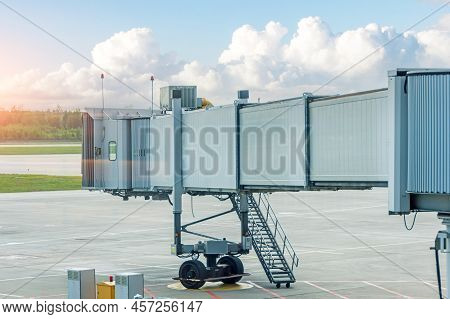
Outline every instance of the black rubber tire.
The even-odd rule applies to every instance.
[[[207,270],[204,264],[197,260],[190,260],[185,262],[180,266],[179,273],[180,281],[183,286],[188,289],[198,289],[202,287],[206,282],[202,279],[206,279],[207,274]],[[188,280],[190,279],[197,279],[195,280]]]
[[[281,286],[281,284],[279,283],[278,284],[277,282],[276,287],[278,290]]]
[[[286,288],[290,288],[291,286],[291,284],[290,283],[286,283]]]
[[[228,275],[243,274],[244,272],[244,266],[241,260],[238,258],[234,256],[223,256],[218,260],[217,264],[228,265],[230,270]],[[221,281],[226,284],[234,284],[238,282],[242,279],[242,276],[238,276],[240,277],[236,277],[224,279]]]

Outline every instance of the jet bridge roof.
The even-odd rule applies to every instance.
[[[151,110],[140,109],[122,108],[87,108],[83,111],[87,113],[94,119],[108,119],[112,120],[132,118],[136,118],[151,117],[152,115]]]

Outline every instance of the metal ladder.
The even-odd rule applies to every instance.
[[[250,193],[247,195],[249,210],[248,214],[249,218],[249,228],[252,238],[252,245],[259,260],[270,282],[276,284],[278,288],[284,283],[288,287],[296,281],[293,270],[299,265],[299,258],[292,246],[275,214],[270,204],[266,194],[259,193],[257,197]],[[237,195],[237,212],[240,217],[238,197]]]

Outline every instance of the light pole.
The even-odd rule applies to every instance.
[[[104,75],[102,72],[101,77],[102,93],[102,113],[104,113]],[[102,115],[103,117],[103,114]]]
[[[154,77],[152,74],[150,79],[151,81],[151,113],[153,116],[153,111],[154,101],[153,97],[154,97],[153,93],[154,81]]]

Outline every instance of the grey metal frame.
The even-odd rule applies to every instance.
[[[87,150],[83,141],[83,172],[89,172],[89,179],[82,187],[89,189],[100,189],[125,199],[131,196],[143,196],[147,199],[169,199],[168,194],[172,194],[174,236],[171,253],[180,257],[204,254],[207,258],[207,266],[214,269],[217,256],[226,255],[247,254],[253,244],[271,282],[277,282],[270,267],[274,259],[272,255],[267,261],[264,256],[264,250],[270,246],[275,248],[277,254],[283,255],[282,275],[290,278],[278,279],[277,286],[281,282],[288,284],[295,281],[292,270],[299,260],[288,240],[266,198],[263,209],[267,211],[267,216],[263,215],[260,204],[255,201],[252,193],[280,191],[294,191],[332,189],[367,189],[373,187],[386,187],[389,182],[389,214],[408,214],[412,211],[429,211],[450,212],[450,196],[445,189],[442,193],[407,191],[408,173],[408,144],[410,140],[408,129],[408,94],[405,88],[409,69],[398,69],[389,73],[387,104],[389,113],[389,175],[386,179],[384,167],[380,175],[376,169],[375,174],[342,174],[335,179],[324,169],[324,173],[314,174],[312,150],[314,143],[312,139],[312,107],[330,106],[328,102],[344,98],[352,101],[359,95],[382,95],[382,99],[386,100],[385,89],[364,92],[343,96],[319,97],[306,93],[301,97],[259,104],[248,104],[247,99],[238,99],[234,105],[235,147],[235,187],[233,181],[225,186],[210,187],[211,182],[205,186],[192,183],[185,188],[183,170],[183,118],[182,95],[179,90],[172,90],[171,105],[172,115],[170,119],[172,127],[172,157],[164,159],[170,162],[173,170],[172,185],[168,185],[167,178],[162,185],[157,184],[147,189],[133,189],[127,174],[132,178],[131,167],[127,166],[131,157],[131,137],[130,122],[132,118],[149,118],[147,113],[139,111],[108,111],[102,110],[101,115],[91,110],[93,125],[85,128],[93,137],[83,138],[94,150]],[[253,185],[250,178],[244,184],[241,170],[243,147],[250,142],[242,141],[243,118],[242,114],[251,110],[270,110],[270,105],[277,105],[281,108],[288,106],[279,116],[284,116],[285,123],[292,124],[285,116],[290,107],[301,107],[300,100],[304,108],[301,115],[295,109],[295,116],[304,116],[296,122],[304,131],[304,160],[305,166],[301,176],[295,175],[293,179],[286,178],[278,180],[278,183],[257,181]],[[182,225],[182,197],[184,193],[192,195],[208,195],[227,194],[233,205],[232,209]],[[241,238],[239,244],[197,232],[189,231],[190,226],[229,214],[235,210],[240,218]],[[112,165],[105,164],[109,139],[105,137],[105,126],[107,131],[116,128],[116,141],[119,148],[126,144],[117,156],[114,170],[127,176],[119,176],[116,184],[104,180],[105,170]],[[209,239],[195,244],[184,244],[182,240],[182,232]],[[260,233],[261,241],[264,236],[271,237],[271,244],[258,244],[256,231]],[[293,264],[288,266],[284,255],[287,246]],[[344,144],[346,153],[357,152],[354,145]],[[450,231],[450,217],[445,215],[447,228],[446,239]],[[275,238],[281,234],[282,250]],[[366,152],[380,150],[379,145]],[[262,229],[254,227],[258,224],[262,224]],[[272,233],[269,223],[274,224]],[[354,162],[359,157],[351,156]],[[332,156],[338,157],[339,150]],[[369,181],[368,175],[375,178]],[[450,70],[442,73],[450,74]],[[450,266],[448,272],[450,278]]]
[[[182,232],[188,233],[216,241],[220,241],[220,239],[210,236],[194,232],[188,230],[186,227],[219,217],[234,211],[234,209],[204,218],[188,224],[182,225],[182,196],[184,191],[183,186],[182,146],[182,142],[183,114],[181,106],[181,98],[176,97],[182,93],[174,90],[172,100],[173,132],[173,152],[174,156],[173,165],[174,178],[173,183],[172,198],[174,225],[174,242],[172,246],[172,253],[178,256],[186,254],[197,254],[205,251],[205,246],[209,243],[193,245],[184,245],[182,242]],[[240,244],[231,243],[225,246],[226,250],[220,252],[220,254],[227,254],[248,253],[248,249],[241,249],[242,245],[242,241]],[[240,211],[242,216],[241,223],[241,227],[243,234],[248,233],[248,218],[245,212],[249,210]],[[245,236],[243,235],[243,243]],[[245,197],[245,194],[240,195]]]
[[[446,193],[435,193],[430,189],[426,189],[421,193],[414,191],[408,191],[408,182],[410,178],[416,178],[411,175],[414,171],[409,172],[410,166],[410,152],[409,145],[412,141],[411,133],[417,127],[409,127],[409,119],[415,114],[410,114],[409,105],[410,98],[408,94],[408,76],[432,74],[446,74],[450,79],[450,70],[422,69],[398,69],[389,72],[389,100],[391,141],[390,145],[389,174],[389,214],[396,215],[408,214],[412,211],[437,212],[450,212],[450,194]],[[444,137],[434,140],[432,136],[420,136],[420,138],[427,140],[427,143],[432,144],[434,148],[442,148],[441,152],[445,152]],[[448,103],[449,92],[437,91],[437,88],[433,88],[433,92],[437,94],[434,98],[433,103]],[[426,117],[429,111],[424,108],[422,116]],[[422,90],[431,90],[431,87],[423,87]],[[421,96],[422,98],[428,91],[422,91]],[[433,164],[424,161],[427,166]],[[421,135],[426,134],[426,132],[419,132]],[[445,114],[440,115],[445,118]],[[428,154],[423,154],[424,158]],[[433,105],[428,106],[432,109]]]

